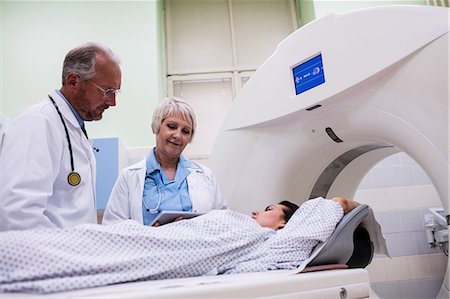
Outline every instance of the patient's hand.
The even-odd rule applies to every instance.
[[[340,205],[341,205],[344,211],[344,214],[346,214],[359,205],[359,203],[353,200],[348,199],[341,197],[335,197],[331,199],[336,202]]]

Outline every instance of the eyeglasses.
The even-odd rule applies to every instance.
[[[87,80],[100,90],[103,96],[104,97],[108,97],[114,95],[112,94],[116,95],[120,93],[122,91],[119,89],[109,88],[105,89],[101,87],[92,81],[91,80]]]

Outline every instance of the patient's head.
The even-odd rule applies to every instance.
[[[298,208],[297,204],[287,201],[281,201],[280,203],[276,204],[269,205],[264,211],[253,211],[251,217],[263,227],[267,227],[276,230],[283,228],[287,222],[294,213]]]

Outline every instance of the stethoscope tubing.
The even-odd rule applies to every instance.
[[[69,135],[68,129],[61,112],[58,106],[54,100],[50,95],[48,95],[58,114],[60,118],[63,125],[65,131],[66,137],[68,143],[68,147],[70,155],[71,170],[73,173],[75,169],[74,166],[74,162],[73,153],[70,136]]]
[[[142,201],[147,212],[149,212],[153,214],[156,213],[158,213],[158,211],[162,201],[162,194],[159,186],[158,183],[154,177],[150,176],[150,177],[154,182],[157,189],[158,195],[158,202],[155,208],[152,208],[154,209],[148,207],[144,198]]]

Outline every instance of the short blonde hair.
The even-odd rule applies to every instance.
[[[196,131],[196,116],[194,111],[190,105],[185,101],[179,98],[171,97],[172,98],[167,98],[161,102],[155,110],[153,114],[151,127],[154,134],[158,134],[162,123],[166,118],[173,114],[180,113],[184,120],[191,122],[192,126],[192,131],[191,140],[192,140]]]

